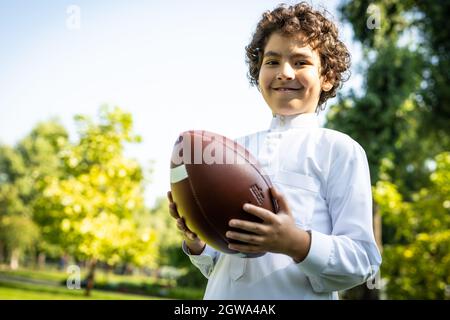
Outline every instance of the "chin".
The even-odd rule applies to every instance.
[[[314,113],[315,111],[315,106],[314,108],[310,108],[303,106],[283,106],[279,107],[271,108],[272,109],[272,113],[285,116],[289,116],[298,114],[309,113]]]
[[[276,109],[272,109],[272,111],[274,114],[286,116],[290,116],[303,113],[307,113],[308,111],[303,109],[283,108],[274,108]]]

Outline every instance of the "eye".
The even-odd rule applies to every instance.
[[[272,60],[267,61],[265,64],[268,65],[274,65],[278,63],[279,62]]]
[[[299,61],[298,61],[294,64],[298,66],[307,65],[307,61],[301,60]]]

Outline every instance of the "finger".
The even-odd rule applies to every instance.
[[[180,231],[185,232],[186,232],[187,229],[185,225],[181,219],[177,219],[177,227]]]
[[[177,225],[183,232],[190,231],[186,225],[183,219],[184,218],[181,218],[177,219]]]
[[[197,235],[188,228],[185,223],[183,218],[179,218],[178,220],[177,218],[177,226],[180,231],[189,239],[191,240],[195,240],[197,237]]]
[[[263,224],[244,220],[233,219],[229,221],[229,226],[247,231],[251,232],[255,234],[261,235],[266,233],[265,227]]]
[[[261,250],[259,246],[253,245],[235,244],[230,244],[228,245],[229,249],[230,249],[245,253],[260,253],[265,251]]]
[[[261,219],[266,222],[272,222],[273,220],[274,213],[268,210],[254,205],[249,203],[247,203],[243,205],[244,212],[245,211],[260,218]]]
[[[192,232],[187,230],[185,233],[188,238],[188,239],[193,240],[194,240],[198,237],[197,236],[196,234]]]
[[[290,208],[284,195],[272,186],[271,188],[270,186],[270,190],[273,197],[277,202],[279,206],[279,211],[282,211],[288,214],[288,215],[292,215],[290,209]]]
[[[175,203],[170,203],[169,206],[169,212],[172,217],[176,219],[180,218],[180,217],[177,210],[176,205]]]
[[[184,218],[185,217],[180,217],[179,219],[181,224],[185,229],[190,231],[186,224],[186,222]]]
[[[251,244],[255,244],[257,245],[262,243],[264,239],[264,238],[258,235],[249,234],[236,232],[232,231],[228,231],[226,234],[226,237],[232,239],[237,240]]]
[[[188,232],[190,233],[195,237],[197,237],[197,235],[189,229],[183,217],[182,217],[178,219],[177,222],[183,230],[184,232]]]

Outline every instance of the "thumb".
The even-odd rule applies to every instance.
[[[272,196],[274,199],[278,204],[279,208],[278,212],[283,212],[291,216],[292,216],[292,214],[286,199],[283,194],[276,189],[272,186],[270,189]]]
[[[169,202],[173,202],[173,199],[171,191],[168,191],[167,193],[167,197],[169,201]]]

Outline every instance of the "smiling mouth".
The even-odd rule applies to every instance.
[[[298,91],[301,89],[289,88],[273,88],[273,90],[281,92],[293,92]]]

